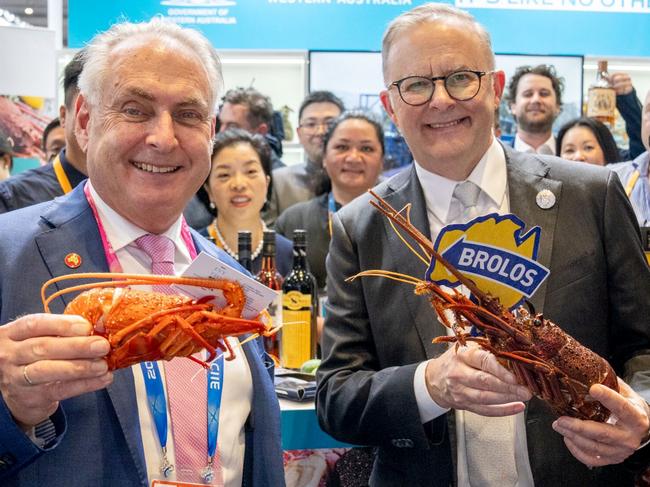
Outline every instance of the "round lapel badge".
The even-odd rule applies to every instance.
[[[554,193],[547,189],[542,189],[544,190],[539,191],[536,197],[536,202],[538,206],[542,209],[548,209],[552,208],[555,204],[556,200]]]
[[[73,269],[79,268],[82,263],[82,260],[80,255],[76,253],[70,253],[68,254],[67,254],[64,260],[65,265],[70,268]]]

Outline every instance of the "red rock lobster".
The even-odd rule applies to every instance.
[[[415,285],[415,294],[427,294],[443,325],[453,330],[454,335],[434,338],[433,343],[452,342],[459,346],[471,341],[494,354],[504,366],[514,373],[520,383],[526,386],[535,395],[549,404],[556,414],[604,422],[609,418],[610,412],[600,403],[589,398],[588,392],[591,385],[599,383],[618,391],[617,375],[607,361],[581,344],[540,313],[536,314],[521,306],[513,313],[502,305],[497,298],[483,291],[434,250],[432,243],[411,224],[408,214],[410,204],[398,212],[374,192],[369,192],[378,200],[369,202],[389,219],[398,236],[393,221],[417,242],[430,261],[432,255],[455,277],[468,288],[477,301],[478,305],[456,290],[450,293],[434,283],[390,271],[372,270],[362,272],[352,277],[375,276],[386,277]],[[483,336],[473,336],[463,328],[473,325]]]
[[[234,351],[224,338],[238,336],[248,333],[271,334],[275,332],[258,317],[253,320],[240,318],[246,299],[243,290],[238,283],[226,280],[111,273],[81,273],[61,276],[49,280],[42,286],[41,295],[45,311],[50,313],[49,304],[59,296],[73,292],[84,291],[66,305],[64,314],[81,315],[94,326],[94,334],[106,337],[112,348],[106,358],[110,370],[126,367],[140,362],[164,359],[169,360],[175,357],[187,357],[207,367],[207,364],[190,356],[205,348],[209,352],[208,363],[215,358],[217,348],[229,352],[228,359],[234,358]],[[208,302],[213,296],[197,300],[184,296],[130,289],[131,285],[176,284],[202,287],[221,291],[228,303],[220,310]],[[108,279],[103,281],[64,288],[46,297],[47,287],[68,279]]]

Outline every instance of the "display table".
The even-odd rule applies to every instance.
[[[279,399],[281,410],[281,419],[282,449],[287,450],[320,449],[327,448],[345,448],[353,446],[336,440],[323,431],[319,426],[315,410],[314,401],[296,402],[284,399]]]

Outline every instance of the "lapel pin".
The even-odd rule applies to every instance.
[[[556,201],[556,197],[553,192],[547,189],[542,189],[544,190],[540,190],[536,196],[536,202],[538,206],[542,209],[550,209],[555,205]]]
[[[64,261],[65,265],[71,269],[74,269],[78,268],[82,264],[82,260],[80,255],[76,253],[70,253],[65,256],[65,257]]]

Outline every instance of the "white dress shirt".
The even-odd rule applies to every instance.
[[[479,214],[497,213],[504,214],[509,212],[509,203],[505,154],[500,144],[493,137],[493,142],[467,179],[482,189],[476,206]],[[438,234],[447,223],[452,203],[452,195],[457,184],[464,182],[447,179],[424,169],[415,161],[415,169],[424,194],[431,234],[431,240],[435,241]],[[516,443],[516,467],[519,477],[516,487],[532,487],[534,484],[527,453],[527,448],[524,412],[510,417],[514,424],[514,437],[507,439]],[[448,411],[434,402],[426,389],[425,374],[426,360],[417,367],[414,379],[415,395],[422,423],[426,423]],[[465,452],[463,411],[456,411],[456,421],[458,486],[468,485],[467,465]],[[504,438],[495,439],[494,444],[486,445],[486,448],[495,448]],[[449,329],[447,333],[454,334]]]
[[[525,142],[520,138],[519,134],[516,133],[513,146],[515,150],[519,152],[534,153],[544,155],[556,155],[555,152],[556,142],[555,138],[552,134],[545,142],[536,149],[531,146]]]
[[[241,486],[242,482],[245,442],[244,424],[251,410],[253,390],[251,373],[243,351],[238,347],[237,339],[228,338],[236,353],[236,360],[225,360],[222,405],[220,412],[217,445],[224,483],[228,487]],[[104,202],[88,181],[89,188],[107,237],[125,273],[151,274],[151,258],[135,244],[135,240],[148,232],[136,226],[117,213]],[[149,483],[155,479],[166,480],[159,469],[163,458],[161,448],[153,419],[148,406],[144,378],[139,364],[132,366],[142,441]],[[180,275],[191,263],[190,252],[181,236],[181,216],[164,234],[175,243],[175,255],[174,266],[176,274]],[[171,416],[168,408],[167,415],[168,430],[167,453],[169,461],[174,464],[175,454],[171,423]],[[207,421],[207,411],[200,414],[190,411],[198,420]],[[163,364],[159,361],[159,369],[163,377],[163,386],[165,385]],[[197,364],[197,374],[206,372]],[[176,480],[175,472],[167,480]],[[150,286],[137,286],[143,290]]]

